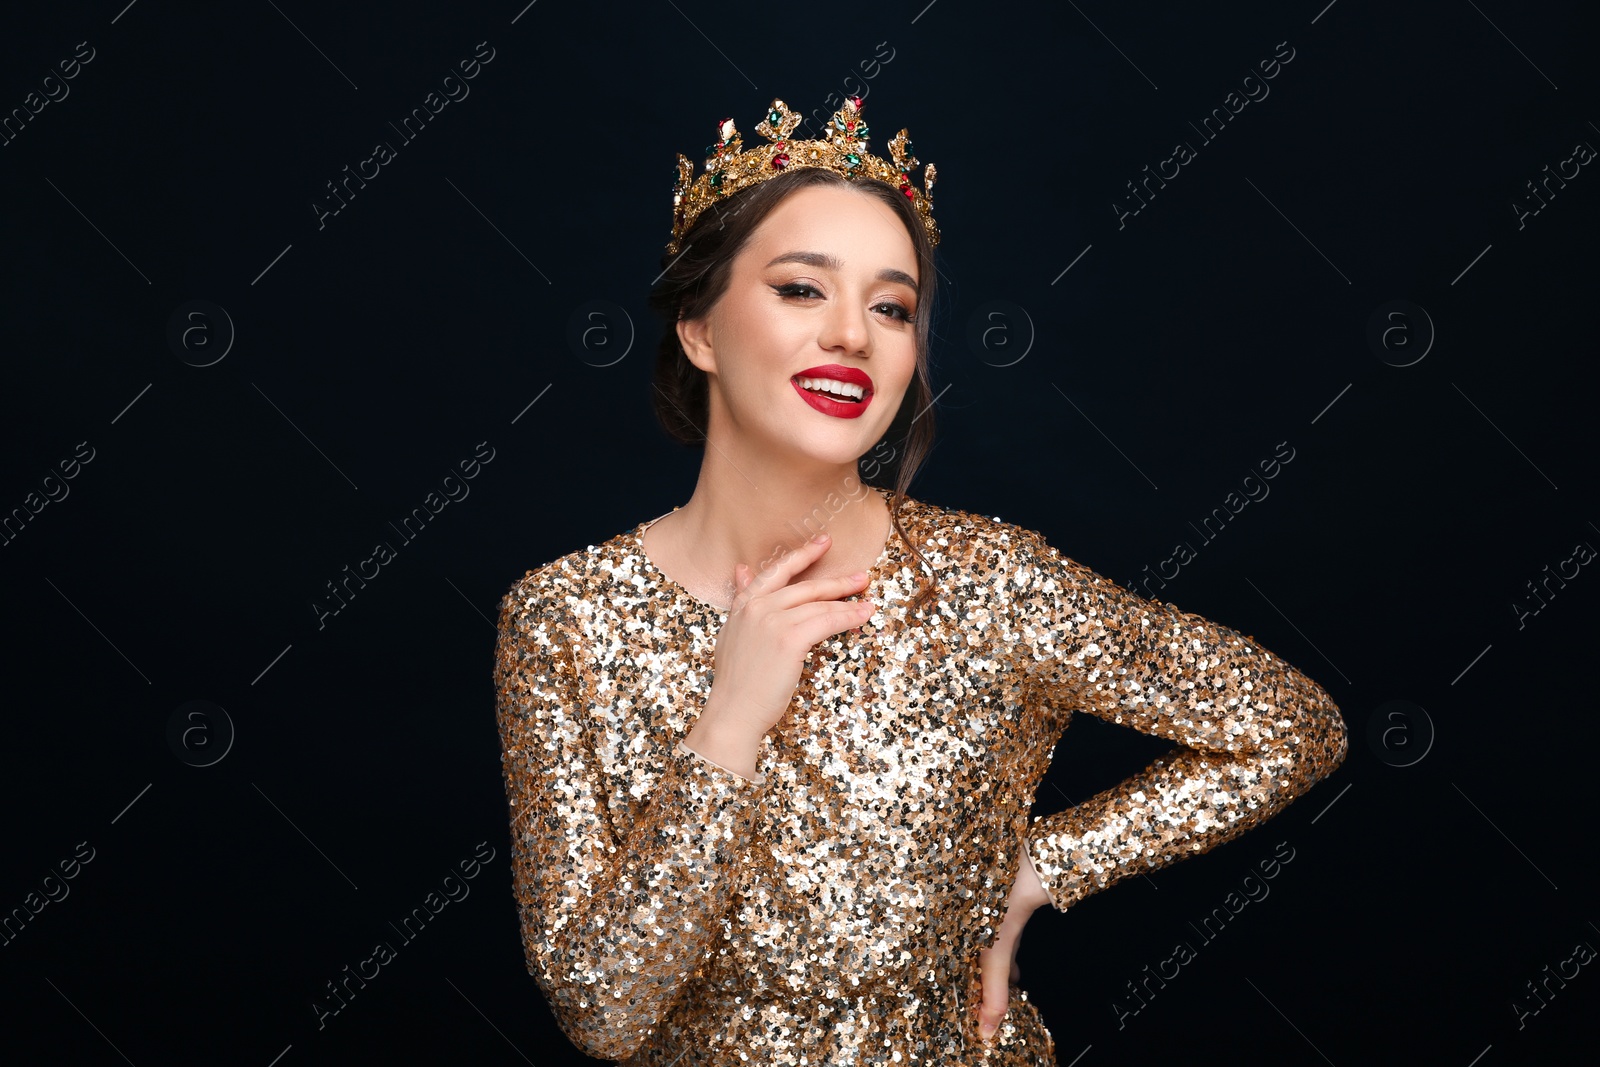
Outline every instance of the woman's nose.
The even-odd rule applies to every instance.
[[[823,347],[828,349],[839,348],[850,354],[866,351],[870,337],[865,311],[841,302],[830,310],[820,339]]]

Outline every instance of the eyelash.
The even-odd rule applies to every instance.
[[[804,283],[790,283],[773,287],[779,296],[801,296],[807,293],[819,293],[815,287]],[[906,324],[912,324],[914,320],[910,312],[902,306],[894,302],[884,301],[873,307],[885,307],[893,309],[891,316]]]

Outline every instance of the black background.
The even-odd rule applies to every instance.
[[[932,4],[518,4],[112,3],[9,10],[0,21],[0,110],[18,108],[86,40],[94,58],[0,148],[5,241],[3,514],[18,516],[0,552],[8,626],[0,910],[9,915],[84,841],[95,858],[0,949],[7,1060],[81,1063],[577,1062],[521,960],[490,677],[497,600],[528,569],[657,515],[689,498],[699,454],[666,441],[647,404],[657,331],[644,302],[668,235],[674,154],[696,159],[728,115],[748,137],[773,96],[824,115],[862,87],[876,151],[903,125],[938,171],[942,307],[935,322],[939,442],[912,495],[1039,529],[1071,557],[1129,586],[1188,540],[1198,554],[1157,594],[1252,635],[1327,687],[1350,724],[1351,752],[1338,772],[1257,832],[1029,923],[1019,961],[1065,1063],[1583,1063],[1600,981],[1591,964],[1520,1021],[1513,1004],[1582,942],[1600,947],[1593,847],[1595,566],[1533,600],[1527,586],[1600,537],[1592,435],[1597,178],[1586,165],[1535,214],[1527,184],[1599,140],[1593,31],[1576,3]],[[483,841],[495,856],[455,902],[321,1030],[310,1004]],[[1081,716],[1063,740],[1036,810],[1056,811],[1136,770],[1165,746]],[[1270,887],[1121,1027],[1112,1005],[1283,841],[1295,852]],[[320,619],[312,604],[483,443],[494,458],[342,611]],[[482,43],[494,56],[411,144],[390,129]],[[1192,528],[1283,442],[1295,456],[1210,544]],[[321,226],[312,205],[381,139],[398,145],[395,159]],[[1192,129],[1276,52],[1294,56],[1209,144]],[[1197,155],[1135,216],[1112,207],[1182,139]],[[186,742],[169,743],[168,722],[194,699],[214,705]],[[207,302],[186,343],[169,343],[169,323],[194,300]],[[1386,345],[1369,343],[1369,324],[1405,300]],[[93,450],[68,481],[58,465]]]

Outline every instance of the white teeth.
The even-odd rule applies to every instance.
[[[858,401],[865,397],[865,388],[857,384],[845,383],[834,379],[824,378],[813,378],[801,376],[795,379],[802,388],[825,392],[840,396],[851,397]]]

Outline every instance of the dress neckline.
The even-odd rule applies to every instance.
[[[657,566],[645,549],[643,536],[646,529],[680,508],[676,506],[670,511],[637,525],[629,534],[630,542],[646,568],[660,579],[660,585],[721,619],[726,619],[727,610],[713,605],[696,596]],[[841,599],[850,601],[868,593],[877,585],[880,571],[889,560],[895,543],[900,538],[894,519],[891,491],[875,486],[868,486],[883,497],[889,512],[889,529],[882,550],[866,572],[866,583],[862,592]],[[902,498],[904,504],[911,498]]]

